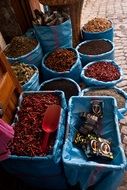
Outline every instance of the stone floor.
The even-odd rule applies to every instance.
[[[123,81],[118,84],[117,86],[123,89],[127,92],[127,0],[101,0],[85,0],[82,12],[81,26],[82,26],[89,20],[95,17],[105,17],[109,18],[112,22],[114,26],[114,34],[115,52],[115,59],[117,63],[121,66],[124,72],[124,76]],[[123,144],[126,156],[127,154],[127,115],[124,116],[126,117],[122,120],[121,120],[120,124],[122,136],[122,141],[124,145]],[[122,183],[118,190],[127,190],[127,172],[126,172]]]

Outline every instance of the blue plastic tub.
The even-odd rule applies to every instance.
[[[74,52],[76,56],[76,61],[69,71],[62,72],[58,72],[50,69],[45,65],[45,61],[47,58],[52,52],[49,53],[44,56],[42,60],[42,73],[44,81],[47,80],[58,77],[65,77],[70,78],[76,81],[76,82],[80,82],[80,76],[82,68],[80,59],[78,51],[73,48],[64,48],[70,50]]]
[[[90,87],[92,86],[111,87],[115,86],[116,84],[122,81],[123,77],[123,73],[122,69],[119,65],[114,62],[116,61],[110,60],[98,60],[100,61],[95,61],[91,62],[85,66],[83,68],[81,74],[81,78],[84,83],[88,86]],[[86,77],[84,73],[87,68],[88,67],[94,64],[94,63],[98,63],[96,62],[104,62],[111,63],[117,68],[120,73],[120,78],[116,80],[106,82],[102,81],[100,81],[94,78]]]
[[[68,101],[71,95],[72,96],[76,96],[80,95],[81,91],[81,89],[79,85],[73,80],[69,78],[61,77],[56,77],[58,78],[51,79],[44,82],[40,85],[40,91],[47,90],[45,91],[50,90],[60,90],[64,92],[67,103]],[[56,86],[52,85],[54,84],[55,81],[57,85],[57,81],[59,85],[58,86],[54,85]],[[65,88],[65,84],[67,82],[66,86]],[[63,86],[63,82],[65,82],[64,84]],[[71,85],[71,90],[70,88]],[[60,83],[61,81],[61,85]]]
[[[25,55],[15,58],[13,57],[7,57],[8,61],[11,63],[17,62],[21,62],[31,65],[31,64],[34,65],[40,69],[41,64],[43,55],[41,47],[39,41],[38,44],[35,49],[34,49]]]
[[[64,141],[65,130],[65,126],[66,108],[67,108],[65,99],[64,95],[62,91],[54,91],[56,92],[48,91],[49,92],[43,91],[44,92],[39,91],[41,92],[23,92],[20,96],[19,107],[16,109],[20,109],[20,107],[22,103],[23,96],[28,94],[35,93],[47,94],[51,93],[59,97],[61,101],[61,108],[62,106],[60,118],[55,141],[52,154],[42,157],[37,156],[33,157],[25,156],[20,156],[12,155],[6,160],[2,162],[1,163],[4,168],[10,173],[13,174],[18,177],[26,183],[33,186],[37,188],[52,189],[66,189],[67,185],[65,177],[63,173],[62,160],[62,149]],[[18,118],[18,116],[15,117],[15,123]]]
[[[83,27],[81,31],[82,36],[82,40],[85,41],[86,40],[101,39],[107,39],[111,41],[113,41],[114,34],[114,30],[113,25],[112,27],[104,31],[100,32],[88,32],[84,30],[83,31]]]
[[[94,185],[96,190],[116,190],[122,179],[124,175],[126,163],[125,155],[122,147],[119,128],[118,119],[116,112],[116,100],[111,97],[102,97],[98,96],[96,97],[72,97],[69,102],[68,125],[68,133],[65,142],[62,155],[64,166],[65,173],[69,183],[72,185],[79,183],[82,190],[86,190],[90,186]],[[114,159],[108,163],[99,163],[95,161],[88,161],[83,151],[73,144],[74,138],[77,131],[81,123],[79,115],[82,112],[86,112],[90,111],[90,102],[93,100],[102,100],[104,103],[103,113],[102,126],[99,131],[99,133],[103,138],[112,140],[112,148]]]
[[[99,60],[106,59],[114,60],[114,43],[109,40],[105,39],[99,39],[97,40],[96,41],[103,40],[111,44],[112,48],[110,51],[106,52],[101,54],[93,55],[84,54],[79,52],[79,48],[83,45],[89,42],[95,41],[95,40],[90,40],[84,41],[79,44],[78,45],[76,48],[76,49],[79,53],[81,59],[82,65],[83,66],[87,65],[89,62],[95,61]]]
[[[124,107],[120,108],[118,108],[119,113],[118,111],[118,117],[119,119],[123,118],[125,113],[127,110],[127,95],[125,91],[121,89],[116,87],[110,88],[96,87],[91,87],[89,88],[83,89],[81,93],[81,96],[86,96],[87,91],[88,92],[91,92],[93,90],[105,89],[106,90],[111,89],[116,91],[117,93],[122,95],[125,99],[125,103]]]

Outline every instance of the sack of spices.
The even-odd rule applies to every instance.
[[[67,13],[55,11],[50,13],[51,12],[45,13],[45,14],[41,12],[37,14],[36,19],[33,23],[33,24],[35,31],[36,36],[40,43],[44,53],[45,54],[57,48],[61,47],[65,48],[72,47],[72,28],[71,21]]]
[[[12,64],[11,65],[11,66],[19,82],[22,87],[23,91],[35,91],[39,89],[39,73],[38,68],[34,65],[30,65],[22,63],[16,62]]]
[[[90,62],[104,59],[114,60],[114,43],[109,40],[105,39],[99,39],[95,40],[87,40],[83,42],[80,43],[76,48],[76,49],[79,53],[81,60],[83,66],[84,66]]]
[[[58,77],[65,77],[70,78],[76,81],[76,82],[80,82],[80,76],[82,67],[81,64],[80,58],[78,52],[73,48],[59,48],[45,55],[42,61],[42,72],[44,79],[45,80],[46,80]]]
[[[82,36],[82,40],[85,41],[85,40],[100,39],[104,39],[102,38],[107,39],[113,41],[114,30],[112,22],[106,18],[93,18],[93,19],[88,21],[82,28],[81,32]]]
[[[47,91],[39,92],[23,92],[20,96],[19,101],[19,105],[17,108],[17,112],[14,121],[12,125],[15,132],[14,138],[12,143],[10,146],[11,155],[9,157],[6,161],[2,162],[2,166],[10,173],[18,177],[26,183],[36,188],[51,189],[66,189],[66,181],[63,173],[62,162],[62,149],[64,140],[65,130],[65,123],[66,103],[65,98],[63,92],[59,91]],[[49,134],[48,141],[46,149],[46,152],[43,152],[42,147],[42,143],[46,132],[42,128],[43,119],[46,111],[49,106],[55,104],[61,107],[57,129],[53,132]]]
[[[115,86],[115,85],[121,81],[122,81],[123,76],[123,72],[121,67],[113,61],[111,60],[98,60],[100,61],[96,61],[88,63],[87,65],[83,67],[81,74],[82,81],[89,86],[96,86],[111,87]]]
[[[82,91],[81,96],[111,96],[115,98],[117,103],[117,107],[119,111],[122,115],[127,111],[127,95],[125,91],[119,88],[115,87],[110,88],[96,87],[89,87],[91,88],[87,88],[83,90]],[[119,113],[118,116],[119,118]]]
[[[64,144],[62,157],[63,161],[65,174],[70,185],[76,185],[78,182],[80,185],[80,189],[84,190],[92,186],[99,190],[101,189],[108,190],[113,190],[117,189],[123,178],[126,164],[126,160],[125,156],[121,142],[118,119],[117,115],[116,106],[116,100],[111,97],[104,97],[96,96],[94,97],[91,96],[87,97],[72,97],[69,102],[68,125],[68,133]],[[102,116],[98,126],[97,134],[89,134],[86,136],[83,135],[82,131],[79,130],[82,125],[82,116],[81,118],[82,113],[90,113],[93,109],[92,105],[94,105],[94,110]],[[98,106],[98,102],[102,103],[101,110]],[[89,121],[94,121],[95,118],[89,117]],[[84,127],[85,130],[86,123]],[[95,127],[93,125],[93,130]],[[89,125],[92,126],[92,123]]]
[[[41,63],[43,54],[42,55],[42,50],[40,46],[40,43],[35,39],[30,38],[25,36],[18,36],[14,37],[9,45],[8,44],[4,51],[5,54],[10,63],[18,62],[22,62],[30,65],[33,64],[37,67],[40,68]]]
[[[76,96],[80,95],[81,90],[79,85],[73,80],[69,78],[62,77],[59,77],[45,81],[40,85],[40,89],[38,90],[43,91],[45,91],[60,90],[64,92],[67,103],[68,102],[71,96]]]

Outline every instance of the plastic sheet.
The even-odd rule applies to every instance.
[[[69,103],[68,126],[68,132],[66,140],[64,146],[62,155],[63,159],[65,173],[69,183],[73,185],[80,183],[81,189],[84,190],[95,184],[96,190],[115,190],[118,186],[122,179],[125,171],[126,161],[123,149],[121,143],[120,134],[117,115],[116,112],[116,100],[111,97],[103,97],[97,96],[99,97],[72,97]],[[88,161],[83,151],[74,145],[73,143],[75,135],[80,125],[80,120],[79,113],[86,111],[90,111],[90,102],[95,99],[104,101],[103,116],[102,125],[98,131],[101,136],[107,139],[112,141],[112,148],[114,159],[108,163],[99,163],[95,161]]]

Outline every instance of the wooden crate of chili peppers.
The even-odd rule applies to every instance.
[[[6,122],[11,123],[13,120],[17,105],[18,101],[18,98],[20,94],[21,90],[20,84],[18,82],[5,56],[0,47],[0,107],[2,108],[3,112],[4,113],[1,113],[2,120],[3,118]]]
[[[3,166],[8,172],[20,177],[20,179],[32,186],[43,188],[52,189],[66,189],[66,183],[61,166],[62,148],[64,142],[65,128],[66,103],[64,93],[61,91],[41,91],[39,92],[23,92],[20,96],[19,101],[19,105],[17,108],[17,113],[13,124],[15,132],[15,136],[14,137],[13,142],[10,147],[11,152],[11,156],[6,160],[2,164]],[[61,106],[61,110],[60,114],[58,127],[56,131],[49,136],[48,144],[45,154],[42,150],[42,141],[44,137],[45,133],[42,129],[42,123],[44,116],[44,114],[49,105],[53,104]]]

